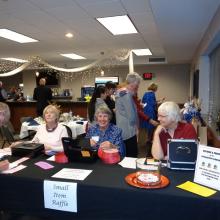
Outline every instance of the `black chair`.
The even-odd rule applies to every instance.
[[[13,133],[7,125],[2,125],[4,126],[0,127],[0,130],[3,141],[3,143],[1,147],[1,148],[5,148],[4,147],[7,142],[9,145],[16,141],[17,141],[21,140],[19,136],[20,135],[14,134]]]
[[[72,131],[70,127],[66,125],[63,124],[64,127],[66,127],[67,133],[69,138],[72,138]]]

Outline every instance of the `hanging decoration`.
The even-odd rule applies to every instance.
[[[133,66],[133,58],[132,51],[124,49],[119,50],[121,51],[116,51],[113,55],[108,57],[108,60],[105,56],[87,65],[81,67],[73,68],[63,68],[52,65],[37,56],[31,57],[28,62],[21,65],[21,66],[17,67],[18,63],[14,64],[13,62],[9,62],[3,65],[1,61],[0,66],[0,71],[3,71],[0,73],[0,77],[5,77],[12,76],[22,71],[28,67],[33,69],[37,69],[48,68],[55,70],[60,71],[59,74],[61,76],[66,80],[71,80],[71,81],[75,78],[75,74],[72,73],[78,73],[82,75],[82,80],[86,80],[89,76],[94,75],[100,75],[100,73],[104,65],[105,69],[104,72],[107,73],[109,68],[116,64],[115,61],[119,61],[122,62],[128,59],[129,56],[129,72],[133,72],[134,67]],[[97,64],[101,63],[102,61],[102,67]],[[12,70],[11,71],[12,68],[16,68]]]
[[[18,73],[27,68],[30,64],[29,62],[22,64],[21,66],[11,71],[4,73],[2,73],[1,72],[0,77],[6,77],[14,75]]]
[[[43,64],[50,68],[60,71],[73,73],[74,72],[78,72],[86,70],[94,66],[98,63],[102,61],[102,59],[98,59],[100,60],[95,61],[88,65],[81,67],[69,69],[63,68],[58,67],[51,65],[48,63],[44,61],[42,61]]]

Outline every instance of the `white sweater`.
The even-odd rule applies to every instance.
[[[61,142],[62,137],[68,137],[67,131],[64,125],[58,124],[57,128],[53,131],[52,132],[48,132],[46,129],[46,124],[44,124],[39,126],[37,132],[34,137],[32,141],[33,142],[37,143],[41,143],[47,146],[51,147],[51,150],[58,151],[63,151],[63,149],[62,140]]]

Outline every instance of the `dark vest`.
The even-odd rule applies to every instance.
[[[5,100],[2,95],[2,88],[0,88],[0,102],[6,101]]]

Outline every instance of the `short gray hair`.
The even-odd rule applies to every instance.
[[[180,109],[178,105],[174,102],[170,101],[169,102],[165,102],[160,105],[158,109],[158,113],[162,113],[166,115],[167,115],[168,119],[169,119],[173,121],[177,122],[181,121]]]
[[[97,117],[99,113],[107,114],[110,121],[112,117],[112,113],[110,109],[105,105],[101,105],[96,109],[95,116]]]
[[[140,83],[142,79],[138,73],[134,72],[127,74],[126,81],[127,84],[135,83],[139,84]]]
[[[3,114],[4,115],[4,119],[2,123],[3,125],[7,124],[10,118],[10,110],[8,105],[2,102],[0,102],[0,110]]]

